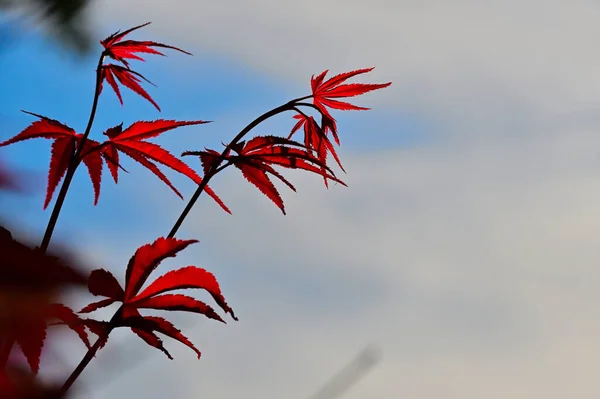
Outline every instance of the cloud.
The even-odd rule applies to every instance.
[[[597,22],[600,7],[588,1],[507,1],[495,3],[472,1],[394,1],[376,0],[368,3],[343,0],[290,2],[254,1],[219,2],[174,0],[167,3],[153,2],[102,0],[97,3],[97,18],[116,24],[130,24],[145,20],[155,21],[151,28],[157,36],[203,51],[207,50],[224,55],[267,74],[306,84],[310,75],[326,68],[339,71],[374,65],[373,80],[394,81],[390,89],[363,100],[374,107],[386,104],[421,113],[442,123],[460,123],[462,128],[449,133],[485,135],[475,123],[510,123],[507,117],[534,117],[539,120],[558,115],[567,116],[588,111],[598,99],[600,81],[596,78],[600,60],[594,39],[600,32]]]
[[[200,362],[171,342],[176,361],[153,357],[163,378],[176,378],[186,396],[265,398],[306,397],[365,345],[373,342],[381,348],[383,360],[344,397],[349,399],[402,397],[523,398],[598,397],[593,371],[598,368],[600,323],[595,306],[599,301],[598,242],[600,179],[598,172],[599,122],[594,111],[600,92],[596,76],[600,61],[596,48],[598,7],[587,1],[507,1],[495,4],[470,1],[389,1],[219,2],[145,2],[104,0],[98,8],[97,19],[126,25],[152,20],[154,33],[164,41],[216,53],[290,84],[307,83],[309,75],[330,67],[334,72],[376,64],[373,81],[394,81],[392,88],[356,102],[370,106],[413,112],[432,123],[433,140],[408,149],[342,153],[350,188],[333,187],[326,192],[316,177],[292,174],[299,194],[284,193],[289,213],[286,217],[232,170],[213,185],[234,212],[233,216],[224,215],[208,200],[202,201],[180,234],[201,239],[201,243],[176,262],[197,264],[215,272],[241,321],[224,326],[204,323],[185,331],[205,353]],[[108,388],[111,396],[131,395],[137,384],[155,385],[138,369]],[[165,219],[175,219],[182,204],[137,188],[136,194],[155,201]]]
[[[595,315],[599,280],[596,227],[599,223],[600,177],[589,167],[597,162],[598,139],[592,131],[582,131],[522,147],[500,142],[497,147],[394,149],[366,155],[346,155],[349,188],[333,187],[326,191],[317,177],[293,173],[298,193],[285,192],[288,216],[283,215],[233,170],[213,185],[235,213],[232,217],[221,213],[208,201],[202,202],[185,225],[180,237],[198,237],[201,243],[173,261],[172,265],[197,264],[215,272],[241,321],[224,326],[203,321],[185,330],[205,354],[200,362],[175,342],[168,342],[177,359],[171,363],[156,353],[149,364],[161,364],[165,378],[177,378],[184,393],[217,398],[244,397],[307,397],[367,344],[374,343],[381,349],[383,360],[345,396],[350,399],[410,396],[429,398],[447,396],[503,398],[594,396],[594,370],[598,365],[600,321]],[[145,377],[134,370],[111,387],[111,395],[129,391]],[[177,215],[169,198],[160,198],[157,206]],[[511,152],[510,160],[493,155]]]

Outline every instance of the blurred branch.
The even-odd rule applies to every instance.
[[[88,17],[86,11],[90,4],[91,0],[0,0],[0,11],[15,11],[29,17],[40,18],[36,22],[40,23],[47,31],[64,45],[80,54],[87,54],[91,48],[91,34],[88,29],[89,24],[87,19]]]
[[[379,354],[376,348],[369,346],[360,352],[358,356],[355,358],[321,387],[322,388],[308,399],[334,399],[339,397],[344,393],[355,383],[373,366],[379,361]]]

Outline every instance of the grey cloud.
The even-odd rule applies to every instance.
[[[466,1],[385,1],[355,2],[337,0],[290,2],[257,1],[247,2],[235,1],[217,2],[174,0],[168,2],[103,0],[98,2],[96,16],[115,24],[130,24],[148,20],[154,21],[153,34],[203,50],[209,50],[275,77],[290,78],[305,84],[311,74],[329,68],[334,72],[374,65],[373,80],[393,80],[394,86],[365,100],[372,106],[390,105],[420,113],[425,118],[458,125],[448,133],[481,136],[480,123],[510,124],[512,118],[520,116],[540,121],[557,115],[561,116],[588,111],[598,100],[599,88],[597,74],[600,63],[595,38],[600,32],[597,22],[600,6],[590,1],[514,1],[492,2]]]
[[[299,193],[284,192],[289,212],[285,217],[235,171],[221,177],[218,191],[234,212],[233,216],[223,214],[207,201],[201,204],[180,234],[200,238],[201,244],[174,260],[170,265],[197,264],[215,272],[241,321],[224,326],[203,322],[185,330],[205,354],[200,362],[175,342],[168,342],[177,360],[169,362],[158,353],[147,361],[163,365],[165,378],[175,374],[187,396],[267,398],[306,397],[368,342],[380,346],[384,359],[347,394],[347,398],[423,397],[560,398],[568,394],[586,398],[597,396],[593,371],[598,367],[600,320],[595,314],[599,281],[596,227],[599,223],[600,176],[589,167],[596,164],[600,138],[586,130],[565,137],[551,133],[545,141],[499,140],[486,146],[423,148],[366,154],[344,154],[350,188],[334,187],[326,191],[318,177],[292,173]],[[135,369],[128,380],[118,381],[104,393],[118,396],[148,378]],[[172,208],[171,196],[157,199],[160,209]]]

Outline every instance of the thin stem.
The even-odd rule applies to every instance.
[[[122,315],[123,307],[121,306],[115,313],[110,320],[104,333],[105,334],[100,335],[93,346],[89,349],[80,362],[65,382],[61,388],[61,393],[64,395],[80,375],[94,357],[102,345],[107,339],[110,333]]]
[[[177,220],[169,233],[168,238],[174,237],[199,197],[204,190],[209,181],[219,170],[220,164],[224,161],[226,152],[233,146],[238,143],[241,139],[255,127],[266,120],[280,113],[294,109],[297,102],[312,96],[306,96],[292,100],[259,116],[238,133],[238,134],[223,151],[213,164],[206,174]]]
[[[76,169],[79,164],[80,156],[88,137],[95,118],[102,81],[102,66],[105,55],[102,53],[99,60],[96,72],[96,83],[92,107],[86,129],[76,150],[72,155],[66,175],[58,195],[45,232],[40,248],[41,252],[45,253],[48,247],[70,185]]]
[[[316,105],[309,103],[299,102],[295,104],[298,106],[304,106],[308,107],[313,108],[319,112],[319,113],[323,113],[322,112]],[[298,111],[300,113],[304,115],[305,115],[299,108],[295,107],[294,109]]]

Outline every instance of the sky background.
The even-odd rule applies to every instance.
[[[333,186],[327,191],[318,177],[290,172],[298,194],[281,189],[288,213],[286,217],[233,169],[221,174],[211,185],[234,213],[229,216],[207,197],[201,199],[177,236],[201,240],[158,270],[194,264],[216,273],[227,300],[241,320],[225,326],[188,315],[169,315],[204,354],[200,361],[179,342],[164,340],[176,360],[171,361],[123,329],[84,373],[77,397],[209,398],[306,398],[369,344],[379,349],[381,360],[344,398],[598,398],[597,374],[600,363],[599,269],[600,219],[600,54],[598,48],[600,5],[589,1],[370,0],[252,1],[137,1],[97,0],[89,13],[99,41],[115,30],[153,21],[131,38],[172,44],[192,52],[194,57],[172,52],[133,67],[159,86],[147,89],[162,108],[161,114],[139,96],[125,91],[123,108],[109,89],[102,95],[92,137],[119,123],[160,118],[213,120],[211,124],[177,129],[155,140],[175,154],[227,141],[256,116],[310,90],[310,76],[328,68],[334,73],[373,66],[375,71],[356,80],[365,83],[393,81],[391,87],[359,97],[353,103],[374,108],[366,112],[336,112],[342,144],[339,150],[349,187]],[[98,206],[93,207],[93,191],[85,170],[78,171],[57,227],[56,243],[74,246],[90,267],[106,267],[122,279],[126,263],[137,247],[167,233],[185,203],[146,170],[128,159],[117,186],[106,175]],[[0,49],[0,139],[12,137],[34,120],[20,109],[41,113],[83,131],[91,103],[96,56],[77,60],[36,31],[21,31]],[[40,240],[50,213],[42,211],[50,142],[35,140],[0,149],[3,160],[30,178],[32,195],[0,197],[3,218],[19,225],[20,233]],[[84,352],[80,344],[62,343],[43,359],[56,375],[69,371]],[[257,128],[256,133],[286,135],[294,122],[288,114]],[[167,172],[186,198],[195,190],[191,182]]]

